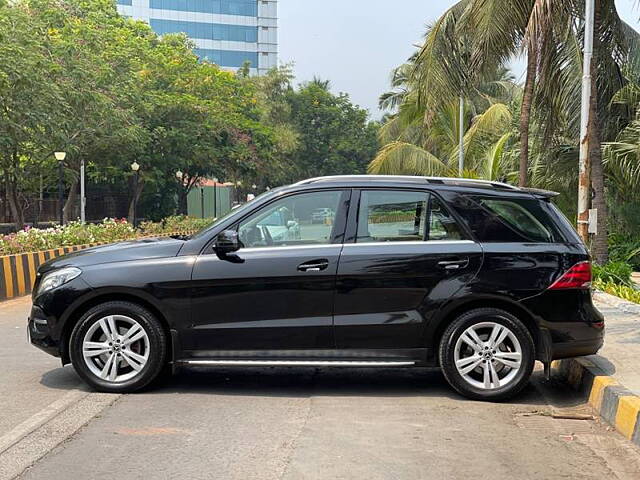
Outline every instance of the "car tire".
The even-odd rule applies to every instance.
[[[69,340],[69,349],[71,362],[78,375],[97,391],[112,393],[128,393],[138,391],[157,379],[166,366],[167,361],[167,337],[159,320],[148,310],[134,303],[122,301],[110,301],[93,307],[83,314],[74,327]]]
[[[528,384],[535,362],[535,348],[531,334],[525,325],[511,313],[496,308],[479,308],[467,312],[455,319],[445,330],[439,345],[439,360],[444,375],[449,384],[460,394],[470,399],[488,401],[504,401],[518,394]]]

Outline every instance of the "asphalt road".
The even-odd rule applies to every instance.
[[[27,298],[0,304],[0,478],[11,478],[28,467],[19,477],[27,479],[111,479],[115,478],[154,479],[443,479],[456,478],[527,479],[640,478],[640,450],[595,420],[552,419],[550,412],[589,413],[589,408],[577,403],[573,394],[555,381],[545,382],[538,371],[530,387],[513,403],[489,404],[464,400],[451,391],[438,371],[414,370],[235,369],[184,372],[153,391],[123,396],[89,393],[80,383],[74,371],[26,344],[25,320],[29,306]]]

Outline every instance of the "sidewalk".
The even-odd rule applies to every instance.
[[[593,295],[598,308],[605,316],[605,324],[606,328],[605,343],[598,355],[593,355],[586,358],[596,365],[606,374],[614,377],[617,381],[635,394],[640,396],[640,305],[631,303],[610,295],[599,292]]]
[[[594,296],[594,300],[599,310],[604,314],[606,330],[604,346],[597,355],[559,361],[553,364],[555,372],[566,378],[567,382],[578,390],[599,415],[635,444],[640,445],[640,306],[605,293],[597,292]]]

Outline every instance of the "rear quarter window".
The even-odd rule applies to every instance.
[[[461,196],[456,204],[456,209],[478,240],[482,242],[531,243],[555,243],[565,241],[562,235],[542,203],[543,200],[533,199],[468,196]]]

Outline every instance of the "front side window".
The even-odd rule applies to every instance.
[[[340,206],[341,191],[328,191],[326,192],[315,192],[295,195],[278,200],[261,209],[241,222],[238,227],[239,237],[245,248],[255,248],[323,244],[331,244],[336,215]]]
[[[363,243],[368,242],[457,240],[461,239],[460,231],[455,221],[448,213],[437,198],[424,192],[376,191],[363,191],[361,195],[358,219],[358,226],[357,243]]]

